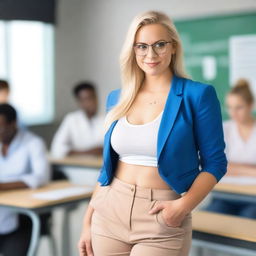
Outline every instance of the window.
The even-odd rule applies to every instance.
[[[53,120],[54,107],[53,100],[54,93],[53,74],[53,27],[52,25],[40,22],[28,21],[0,21],[0,78],[7,79],[10,83],[11,88],[10,103],[15,106],[19,113],[21,121],[28,125],[49,123]]]

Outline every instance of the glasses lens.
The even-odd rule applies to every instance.
[[[134,46],[135,52],[137,55],[146,55],[148,50],[148,45],[142,44],[137,44]]]
[[[158,54],[162,54],[166,52],[167,44],[167,42],[159,42],[153,45],[153,47],[154,51]]]

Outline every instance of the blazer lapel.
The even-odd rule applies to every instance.
[[[160,124],[158,132],[157,143],[157,161],[159,164],[159,159],[165,143],[172,129],[173,125],[181,104],[182,98],[183,89],[183,85],[182,78],[176,77],[178,76],[173,75],[173,80],[172,78],[171,86],[165,105],[164,110]]]

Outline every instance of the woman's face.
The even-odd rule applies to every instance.
[[[168,43],[165,47],[166,47],[166,51],[162,54],[157,54],[150,46],[147,53],[145,56],[136,55],[136,60],[139,67],[148,75],[155,76],[160,75],[168,70],[170,70],[169,67],[171,60],[172,56],[175,52],[175,49],[172,43]],[[150,45],[155,43],[159,41],[160,42],[164,41],[167,42],[171,41],[166,28],[160,24],[151,24],[142,26],[137,32],[135,39],[135,44],[141,43]]]
[[[252,106],[246,103],[244,99],[240,96],[235,94],[228,94],[226,98],[226,104],[230,118],[236,121],[237,122],[242,123],[246,121],[251,118]]]

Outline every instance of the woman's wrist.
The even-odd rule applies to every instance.
[[[186,214],[190,213],[193,209],[193,206],[188,203],[185,197],[185,196],[182,197],[176,200],[179,200],[181,204],[182,211],[186,213],[184,214]]]
[[[89,221],[84,221],[83,224],[83,229],[85,229],[91,226],[91,222]]]

